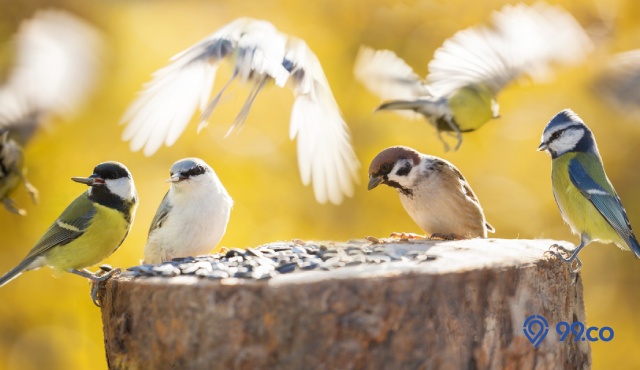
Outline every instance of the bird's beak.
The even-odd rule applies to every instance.
[[[104,184],[104,179],[100,178],[99,176],[94,174],[89,177],[72,177],[71,179],[76,182],[91,186],[95,184]]]
[[[168,179],[164,181],[167,182],[175,183],[188,179],[188,176],[186,176],[181,173],[177,173],[173,175]]]
[[[368,186],[368,190],[371,190],[378,186],[382,181],[382,178],[378,176],[372,175],[370,175],[369,178]]]
[[[537,151],[543,151],[548,149],[548,145],[547,144],[543,142],[544,143],[541,143],[537,149]]]

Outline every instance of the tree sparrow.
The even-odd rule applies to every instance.
[[[494,228],[486,221],[482,208],[476,196],[460,171],[452,164],[447,161],[437,157],[423,154],[411,148],[403,146],[396,146],[385,149],[374,158],[369,168],[369,178],[368,189],[370,190],[382,183],[394,188],[398,191],[401,202],[407,212],[423,231],[433,237],[440,237],[448,239],[487,237],[487,232],[494,232]]]

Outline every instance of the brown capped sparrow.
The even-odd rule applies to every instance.
[[[452,163],[437,157],[423,154],[411,148],[403,146],[396,146],[385,149],[374,158],[369,168],[369,178],[368,189],[371,190],[380,184],[384,184],[394,188],[398,191],[402,205],[414,221],[430,236],[451,239],[487,237],[487,232],[494,232],[494,228],[486,221],[482,208],[475,194],[459,170]]]

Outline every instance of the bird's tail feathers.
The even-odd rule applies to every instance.
[[[5,274],[0,278],[0,287],[1,287],[20,275],[24,271],[28,270],[30,266],[33,262],[35,258],[27,258],[14,268]]]
[[[410,110],[424,112],[432,112],[435,114],[438,108],[438,103],[434,101],[430,101],[425,99],[420,99],[418,100],[393,100],[384,102],[376,108],[376,111],[381,110]]]

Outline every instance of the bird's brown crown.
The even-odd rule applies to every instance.
[[[386,163],[392,164],[402,158],[412,160],[414,167],[420,163],[421,157],[419,152],[411,148],[404,146],[393,146],[385,149],[378,154],[372,161],[369,168],[369,174],[376,174],[379,170],[382,165]]]

